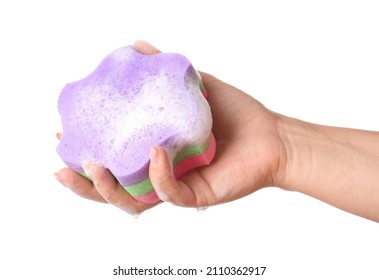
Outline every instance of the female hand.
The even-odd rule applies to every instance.
[[[263,105],[253,98],[235,87],[225,83],[206,73],[200,73],[205,87],[208,93],[208,100],[211,108],[213,119],[213,131],[217,145],[215,158],[211,164],[191,171],[176,180],[164,149],[160,147],[152,147],[150,153],[150,161],[149,174],[152,184],[160,199],[181,206],[199,208],[226,202],[243,197],[263,187],[273,185],[278,177],[283,173],[286,156],[283,142],[279,134],[278,125],[279,115],[267,110]],[[67,186],[75,193],[83,197],[102,202],[107,202],[114,205],[131,214],[135,215],[158,204],[148,205],[137,201],[117,183],[109,171],[94,164],[85,167],[86,173],[92,177],[93,183],[72,170],[65,168],[56,173],[56,177],[62,184]],[[160,52],[148,43],[138,40],[133,47],[138,51],[145,54],[155,54]]]

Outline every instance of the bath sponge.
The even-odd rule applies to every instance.
[[[187,58],[179,54],[167,53],[152,55],[142,55],[130,46],[120,48],[109,54],[91,74],[79,81],[67,84],[60,93],[58,104],[62,125],[62,133],[57,152],[68,167],[84,175],[83,164],[94,161],[109,169],[113,175],[124,188],[138,200],[147,203],[153,203],[159,200],[153,189],[148,176],[149,156],[150,146],[164,146],[173,165],[176,178],[197,167],[210,164],[215,154],[216,144],[211,130],[212,124],[212,117],[206,94],[199,75]]]

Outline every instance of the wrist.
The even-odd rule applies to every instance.
[[[278,134],[283,146],[283,154],[280,159],[280,168],[274,180],[274,185],[285,190],[292,191],[301,191],[299,186],[302,186],[304,181],[311,177],[312,169],[312,135],[316,125],[285,116],[281,115],[278,118]]]

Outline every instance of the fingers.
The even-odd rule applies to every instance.
[[[112,175],[109,171],[94,164],[93,164],[86,167],[86,173],[91,177],[92,181],[91,181],[74,171],[68,168],[64,168],[55,174],[56,179],[76,194],[84,198],[105,203],[109,203],[119,208],[132,215],[138,215],[144,211],[157,205],[160,202],[153,204],[146,204],[136,201],[122,186],[117,183]]]
[[[160,51],[152,45],[151,44],[147,42],[142,40],[138,40],[133,44],[133,48],[137,51],[143,54],[148,55],[152,55],[157,54],[162,52]]]
[[[94,186],[92,182],[76,172],[68,168],[64,168],[55,174],[56,179],[62,184],[78,195],[84,198],[100,202],[107,202],[99,193]]]
[[[186,206],[188,207],[196,205],[196,198],[190,187],[183,182],[175,179],[172,168],[169,161],[166,153],[164,149],[160,147],[152,147],[150,151],[150,155],[149,176],[152,184],[157,194],[162,201],[170,202],[176,205],[181,206]]]
[[[138,215],[145,210],[150,208],[158,204],[160,202],[153,204],[146,204],[138,201],[133,198],[114,178],[110,171],[106,169],[101,167],[95,163],[87,163],[84,167],[86,174],[90,176],[93,182],[95,188],[100,195],[109,203],[121,209],[130,214],[134,215]]]

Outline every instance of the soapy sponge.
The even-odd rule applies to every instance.
[[[62,133],[57,152],[68,167],[84,175],[83,164],[94,161],[109,169],[121,185],[138,200],[147,203],[153,203],[159,200],[153,189],[148,176],[149,150],[151,146],[163,146],[174,166],[174,174],[177,179],[188,171],[211,162],[214,156],[216,147],[215,140],[211,132],[212,122],[211,112],[200,77],[187,58],[179,54],[167,53],[152,55],[144,55],[135,51],[130,45],[116,50],[106,57],[92,73],[83,79],[66,85],[59,96],[58,107],[62,123]]]

